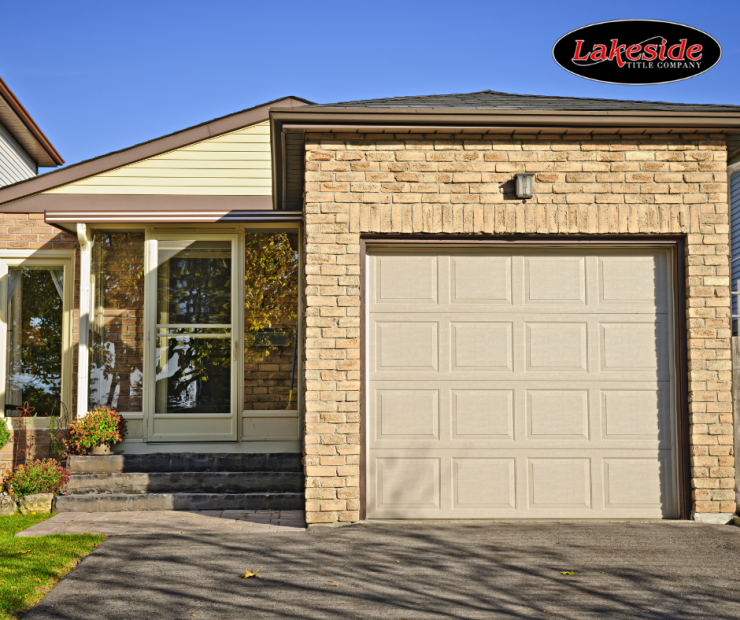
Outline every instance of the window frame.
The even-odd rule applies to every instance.
[[[75,270],[75,250],[0,250],[0,352],[0,379],[0,418],[5,419],[5,389],[7,374],[7,358],[5,354],[7,350],[8,271],[10,267],[26,266],[45,267],[62,267],[64,272],[63,280],[62,327],[61,399],[70,414],[73,413],[73,362]],[[31,418],[29,428],[38,429],[48,428],[49,416],[40,416]]]

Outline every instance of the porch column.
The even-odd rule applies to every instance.
[[[83,417],[88,410],[89,360],[89,342],[91,299],[90,283],[91,279],[91,257],[93,242],[84,223],[78,223],[76,226],[78,239],[80,244],[80,299],[79,342],[77,375],[78,379],[77,392],[77,417]]]

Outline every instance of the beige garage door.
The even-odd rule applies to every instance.
[[[672,302],[669,254],[662,250],[631,250],[439,248],[419,249],[374,248],[367,253],[367,518],[668,518],[677,516],[672,337]]]

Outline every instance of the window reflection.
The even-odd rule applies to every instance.
[[[59,415],[61,399],[62,334],[63,320],[63,289],[64,273],[62,267],[10,267],[7,276],[8,289],[5,406],[5,416],[15,416],[20,415],[16,408],[27,402],[36,409],[36,415],[45,416]]]

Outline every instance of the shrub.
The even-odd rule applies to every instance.
[[[126,433],[126,422],[118,412],[106,406],[101,406],[89,411],[85,416],[77,419],[70,426],[64,443],[69,454],[85,454],[94,447],[103,444],[111,446],[123,441]]]
[[[56,495],[62,495],[66,493],[66,487],[69,480],[69,473],[60,463],[52,459],[33,460],[25,465],[19,465],[13,472],[6,484],[8,490],[11,495],[18,498],[37,493],[52,493]]]
[[[0,418],[0,450],[9,442],[10,438],[10,432],[7,427],[7,423],[5,418]]]

